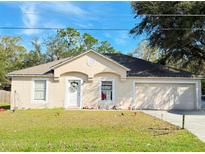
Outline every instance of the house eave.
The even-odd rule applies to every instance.
[[[49,75],[39,74],[10,74],[6,76],[9,77],[53,77],[53,75]]]
[[[154,76],[146,76],[148,77],[144,76],[145,77],[141,76],[127,76],[127,79],[146,79],[144,78],[149,79],[180,79],[191,80],[195,80],[193,79],[197,80],[201,80],[205,78],[197,77],[192,76],[194,77],[186,77],[180,76],[182,77],[169,77],[163,76],[165,77],[161,76],[160,77]]]

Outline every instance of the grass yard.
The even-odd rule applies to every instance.
[[[140,112],[112,111],[65,111],[61,109],[49,109],[47,110],[33,110],[17,111],[14,113],[10,111],[2,112],[0,114],[0,151],[205,151],[205,143],[202,142],[186,130],[182,130],[170,124],[159,120]]]

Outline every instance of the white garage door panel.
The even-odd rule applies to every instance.
[[[137,83],[136,86],[135,102],[135,106],[139,109],[156,109],[167,110],[171,109],[186,110],[192,110],[196,108],[195,103],[195,85],[193,84],[179,84],[159,83]]]
[[[184,84],[179,84],[181,85],[177,86],[177,90],[175,94],[176,96],[174,107],[173,105],[171,108],[176,109],[187,110],[196,109],[196,96],[195,85],[193,84],[186,85]]]

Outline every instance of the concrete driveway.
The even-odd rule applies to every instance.
[[[195,135],[200,139],[205,142],[205,110],[201,111],[172,111],[163,111],[147,110],[143,110],[144,113],[151,115],[168,122],[181,127],[182,125],[182,115],[185,114],[185,128]]]

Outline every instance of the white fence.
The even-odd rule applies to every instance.
[[[3,90],[0,90],[0,105],[3,104],[10,104],[10,98],[11,92]]]

